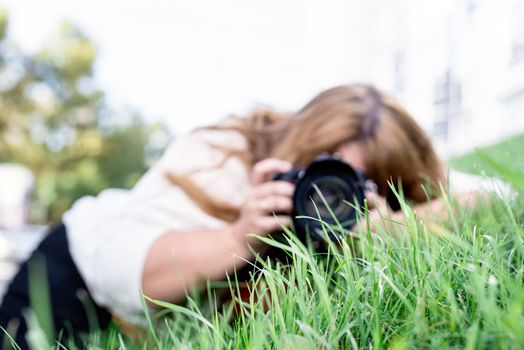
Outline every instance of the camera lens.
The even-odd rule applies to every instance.
[[[340,218],[348,217],[352,209],[345,200],[351,197],[351,190],[346,183],[340,177],[330,176],[324,176],[316,179],[315,184],[310,187],[307,196],[308,200],[306,201],[305,210],[307,216],[316,217],[320,217],[323,221],[330,222],[334,221],[333,217]]]
[[[305,239],[309,237],[318,241],[324,241],[328,238],[332,238],[344,234],[355,225],[357,217],[357,209],[362,205],[364,196],[361,178],[348,164],[331,157],[313,162],[297,180],[293,201],[294,209],[294,226],[298,234]]]

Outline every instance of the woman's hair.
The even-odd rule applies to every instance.
[[[245,150],[222,148],[225,154],[224,161],[229,157],[234,156],[240,157],[249,168],[258,161],[272,157],[290,161],[295,166],[303,167],[309,164],[321,153],[333,153],[342,144],[349,141],[357,141],[362,145],[366,171],[366,176],[377,184],[379,194],[386,196],[391,195],[391,187],[395,186],[408,199],[419,203],[435,197],[439,193],[438,186],[444,179],[442,165],[428,136],[409,114],[390,96],[369,85],[346,85],[332,88],[322,92],[297,112],[289,114],[279,113],[267,108],[258,108],[245,118],[233,117],[232,122],[204,128],[214,130],[235,130],[245,137],[247,146]],[[171,182],[181,187],[202,210],[213,216],[232,223],[239,216],[239,208],[233,206],[227,202],[213,197],[197,185],[187,176],[169,173],[168,176]]]

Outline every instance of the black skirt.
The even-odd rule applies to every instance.
[[[69,251],[65,225],[61,224],[55,227],[40,244],[21,268],[9,286],[0,307],[0,326],[4,328],[22,349],[27,349],[28,345],[25,336],[27,332],[27,311],[31,309],[52,343],[59,336],[62,340],[80,333],[106,328],[110,324],[111,316],[106,309],[97,305],[92,299],[83,280],[78,271]],[[0,328],[0,349],[10,349],[10,340]]]

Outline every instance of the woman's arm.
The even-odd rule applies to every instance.
[[[488,200],[490,196],[488,193],[484,192],[470,191],[472,192],[464,192],[453,195],[446,198],[440,197],[422,204],[418,204],[413,207],[413,212],[419,219],[426,220],[430,219],[437,220],[445,220],[455,213],[457,208],[474,209],[482,202]],[[449,198],[449,204],[447,200]]]
[[[514,193],[508,184],[499,179],[469,174],[450,169],[448,173],[448,195],[445,197],[442,196],[428,202],[416,205],[412,209],[418,219],[426,221],[435,220],[448,220],[450,216],[455,214],[458,208],[469,209],[474,209],[483,203],[487,202],[494,195],[507,200],[512,200],[514,197]],[[402,214],[394,214],[398,220],[402,218]]]
[[[273,212],[290,213],[292,205],[291,199],[295,186],[285,181],[270,181],[272,173],[289,171],[291,163],[275,159],[267,159],[256,164],[251,173],[251,189],[240,211],[239,219],[234,223],[222,229],[205,229],[188,232],[172,231],[160,237],[152,246],[146,258],[142,278],[142,289],[145,295],[155,299],[174,301],[183,299],[189,289],[201,286],[205,281],[223,278],[229,273],[240,267],[253,257],[252,251],[259,251],[262,243],[255,236],[267,234],[290,224],[290,217],[286,215],[275,216]]]
[[[250,260],[253,256],[247,244],[244,244],[233,235],[233,226],[229,226],[223,229],[213,230],[204,230],[189,232],[170,232],[162,236],[154,243],[147,256],[142,279],[143,290],[144,294],[154,299],[174,301],[181,300],[187,295],[188,289],[195,287],[200,287],[200,284],[209,279],[213,280],[221,278],[243,265],[246,260]]]
[[[411,209],[416,218],[425,222],[436,221],[444,221],[448,219],[456,213],[457,208],[474,209],[481,203],[490,199],[490,193],[479,191],[466,191],[446,197],[439,197],[424,203],[413,205]],[[402,211],[392,212],[389,208],[385,199],[375,193],[367,194],[369,209],[367,220],[363,220],[357,227],[357,231],[368,228],[368,223],[372,231],[376,231],[377,226],[382,226],[383,228],[390,229],[391,233],[395,233],[398,229],[398,225],[404,225],[404,214]]]

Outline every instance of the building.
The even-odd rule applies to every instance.
[[[347,46],[349,51],[360,56],[359,71],[352,74],[358,79],[372,82],[395,95],[432,135],[440,153],[446,157],[466,152],[478,146],[494,143],[505,137],[524,132],[524,0],[507,0],[493,1],[471,0],[420,1],[410,0],[370,0],[363,5],[354,1],[353,10],[360,15],[352,27],[360,32],[359,36],[353,35]]]

